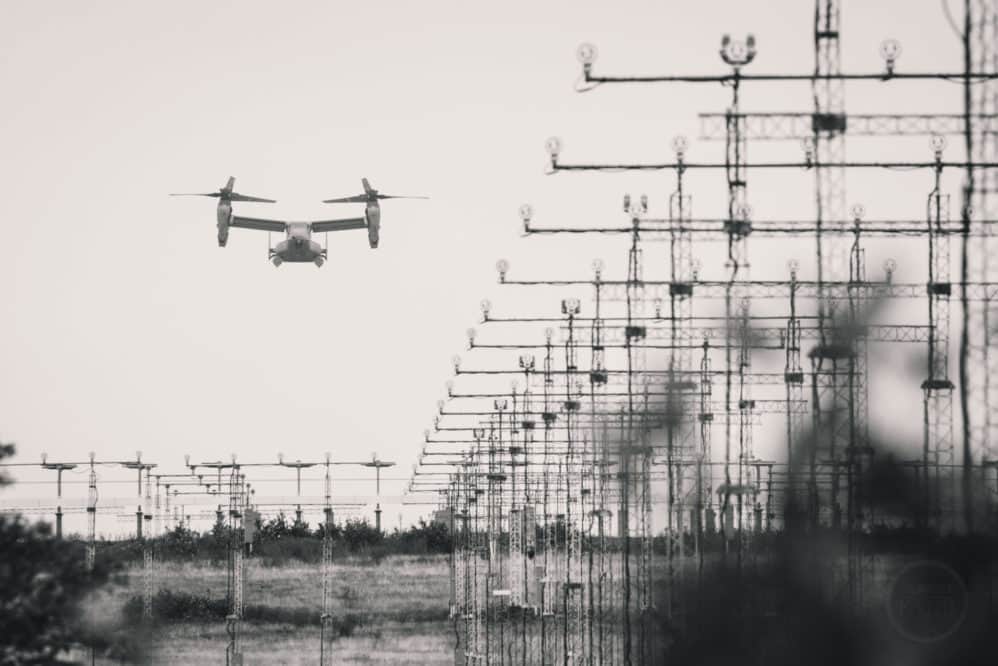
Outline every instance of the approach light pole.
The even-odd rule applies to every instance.
[[[381,533],[381,515],[382,511],[380,505],[380,471],[382,468],[394,466],[396,462],[389,462],[378,459],[377,454],[373,452],[371,462],[361,463],[366,467],[373,467],[376,471],[376,497],[377,497],[375,513],[376,523],[376,528],[379,534]]]
[[[72,463],[47,463],[47,454],[43,453],[41,466],[45,469],[57,471],[57,496],[58,500],[56,514],[56,539],[62,539],[62,522],[63,514],[61,505],[62,489],[62,476],[63,472],[77,467],[77,465]]]
[[[151,470],[157,466],[156,464],[143,463],[141,460],[142,452],[137,450],[135,462],[124,462],[120,463],[123,467],[137,471],[137,497],[139,502],[136,513],[136,539],[143,540],[143,515],[142,499],[143,495],[142,490],[142,481],[143,473],[149,474]],[[149,511],[151,507],[147,506],[145,511]]]
[[[283,453],[279,453],[278,456],[279,465],[286,467],[290,467],[296,469],[297,481],[297,493],[298,503],[296,506],[296,524],[301,526],[302,522],[301,493],[301,469],[312,467],[317,463],[304,463],[299,459],[294,462],[285,462]]]

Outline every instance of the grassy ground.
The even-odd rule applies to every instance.
[[[454,664],[447,638],[448,625],[444,623],[403,624],[388,622],[359,628],[355,635],[332,642],[332,664]],[[315,627],[302,627],[248,624],[242,647],[246,664],[319,664],[319,630]],[[149,664],[225,664],[225,648],[228,638],[224,627],[217,625],[205,627],[183,624],[174,626],[158,638],[153,648]]]
[[[349,636],[338,637],[332,644],[334,664],[452,664],[452,629],[447,617],[449,587],[446,557],[392,556],[377,563],[361,560],[340,560],[333,567],[333,615],[354,615],[360,622]],[[319,567],[295,563],[267,568],[249,558],[244,586],[244,604],[277,608],[320,610],[322,586]],[[309,623],[243,622],[242,647],[245,664],[319,664],[319,627]],[[150,638],[148,662],[162,664],[224,664],[228,636],[223,622],[198,623],[178,622],[155,627]],[[226,592],[226,567],[167,563],[158,566],[155,588],[224,599]],[[142,569],[131,569],[124,584],[108,586],[93,602],[93,614],[98,625],[110,628],[119,623],[126,600],[142,593]]]

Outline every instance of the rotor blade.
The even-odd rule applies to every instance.
[[[330,199],[321,201],[324,203],[364,203],[368,201],[368,195],[356,195],[354,196]]]
[[[230,201],[245,202],[276,203],[276,200],[249,196],[236,193],[231,193],[228,197]]]
[[[393,199],[397,198],[416,199],[430,199],[426,196],[402,195],[388,195],[378,194],[377,197],[379,199]]]
[[[213,197],[217,198],[222,195],[218,192],[211,193],[172,193],[168,196],[198,196]]]

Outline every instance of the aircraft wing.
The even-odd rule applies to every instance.
[[[286,232],[286,222],[266,219],[234,216],[231,219],[230,226],[234,227],[275,232]]]
[[[315,221],[310,223],[312,232],[326,232],[359,229],[363,229],[367,226],[365,218],[362,217],[358,218],[352,218],[336,220]]]

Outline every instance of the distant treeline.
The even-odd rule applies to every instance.
[[[209,531],[199,532],[179,524],[162,535],[148,540],[154,548],[154,555],[158,560],[192,561],[196,560],[219,561],[227,558],[234,542],[242,542],[247,554],[269,565],[278,565],[292,559],[310,563],[321,561],[325,525],[320,524],[314,529],[305,521],[293,520],[282,513],[271,519],[258,521],[251,545],[246,544],[243,529],[235,531],[219,521]],[[342,524],[331,526],[330,531],[334,557],[357,556],[379,559],[389,555],[424,555],[449,553],[451,548],[451,538],[445,524],[423,522],[402,530],[396,528],[390,532],[382,532],[364,520],[349,520]],[[143,542],[134,538],[103,542],[98,543],[98,557],[108,557],[114,560],[133,561],[142,559]]]

